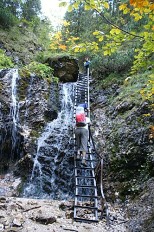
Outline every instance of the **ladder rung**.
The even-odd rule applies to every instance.
[[[98,208],[96,207],[88,206],[74,205],[75,208],[80,208],[94,210],[98,210]]]
[[[90,198],[98,198],[98,196],[90,195],[82,195],[76,194],[75,197],[79,197]]]
[[[93,152],[88,152],[85,154],[94,155],[97,153]],[[88,146],[90,146],[89,144]]]
[[[75,169],[82,170],[82,169],[89,170],[93,171],[94,169],[95,168],[85,167],[80,167],[82,168],[78,167],[75,167]]]
[[[92,170],[93,172],[94,168],[91,167],[87,165],[87,166],[82,168],[81,166],[82,169],[87,168]],[[75,163],[75,168],[78,168],[76,164]],[[76,160],[75,159],[75,161],[76,161]],[[80,167],[79,166],[79,168],[80,168]]]
[[[90,160],[92,159],[86,159],[86,161],[91,162],[98,162],[98,160],[94,159]],[[78,158],[77,160],[82,160],[82,158]]]
[[[86,222],[93,222],[91,223],[95,222],[98,222],[98,219],[88,219],[75,217],[74,216],[74,220],[81,222],[83,221]]]
[[[76,185],[77,188],[92,188],[96,189],[98,187],[94,186],[90,186],[86,185],[88,186],[84,185]]]
[[[98,162],[98,160],[94,159],[90,160],[92,159],[86,159],[87,162]]]
[[[75,176],[75,178],[90,179],[95,179],[95,177],[89,176],[90,177],[84,176]]]

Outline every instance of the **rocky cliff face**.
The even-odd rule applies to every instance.
[[[116,84],[114,84],[105,89],[104,88],[96,90],[97,82],[91,84],[91,107],[92,111],[94,135],[97,149],[99,153],[104,158],[104,181],[106,198],[109,200],[115,201],[115,193],[118,194],[121,200],[127,200],[126,206],[128,207],[128,214],[130,219],[129,230],[127,231],[152,231],[152,224],[153,212],[152,207],[154,198],[152,192],[154,181],[153,183],[154,167],[154,138],[152,128],[154,118],[151,101],[146,100],[142,100],[138,90],[135,96],[135,90],[132,96],[125,85],[120,86]],[[131,89],[133,88],[132,80],[130,81]],[[141,214],[141,211],[144,212],[144,218]],[[146,228],[148,221],[150,226]],[[134,202],[131,201],[135,198]]]
[[[34,142],[32,143],[36,138],[42,127],[48,119],[49,102],[53,100],[49,98],[50,94],[50,89],[54,87],[54,83],[51,87],[48,82],[35,76],[20,78],[16,70],[5,70],[1,72],[1,76],[0,80],[1,84],[1,118],[0,123],[2,132],[1,137],[1,160],[0,167],[1,171],[7,171],[8,168],[10,168],[10,162],[16,161],[27,154],[31,154],[31,152],[34,148]],[[13,132],[13,127],[16,127],[16,134],[13,139],[12,130]],[[13,75],[16,75],[15,86],[15,90],[13,84]],[[14,139],[16,139],[15,144],[14,150],[12,150],[13,142]],[[52,115],[53,119],[56,115]]]
[[[57,118],[59,109],[61,108],[60,103],[63,97],[60,92],[61,85],[54,82],[50,83],[47,80],[34,75],[22,77],[22,79],[18,74],[18,70],[2,70],[0,73],[0,100],[1,104],[0,113],[0,126],[1,132],[0,142],[1,146],[0,159],[0,171],[3,172],[7,171],[10,167],[10,163],[18,160],[23,157],[29,160],[30,158],[29,154],[33,154],[36,149],[36,140],[41,132],[44,126],[49,122]],[[52,64],[56,74],[60,78],[60,82],[72,82],[76,81],[78,74],[78,65],[76,59],[69,59],[69,57],[63,57],[63,58],[56,60]],[[58,70],[59,64],[63,70],[63,74],[57,74]],[[26,169],[29,167],[25,167]]]
[[[1,90],[0,97],[1,102],[0,115],[0,127],[1,131],[0,142],[1,146],[0,155],[0,174],[4,174],[13,171],[16,176],[21,177],[26,180],[31,176],[33,172],[38,175],[38,180],[40,183],[39,176],[41,175],[43,179],[43,191],[50,193],[52,188],[59,189],[62,187],[67,193],[65,183],[67,178],[71,179],[70,175],[72,175],[72,168],[71,163],[74,161],[65,156],[71,152],[67,152],[68,146],[71,143],[69,133],[71,133],[68,123],[69,119],[73,117],[72,109],[71,96],[68,95],[67,91],[71,92],[72,87],[71,83],[67,87],[67,83],[63,85],[62,83],[50,82],[46,79],[41,78],[33,74],[29,76],[20,77],[16,68],[11,70],[2,70],[0,73],[0,86]],[[51,178],[48,178],[49,175],[53,177],[54,181],[61,176],[60,187],[56,181],[56,188],[51,182]],[[78,67],[75,64],[72,74],[69,78],[69,83],[74,81],[73,71],[77,74]],[[67,165],[68,162],[70,162],[69,168],[66,171],[63,166]],[[74,65],[74,61],[67,59],[67,61]],[[64,108],[67,108],[67,112],[64,113]],[[37,166],[34,172],[33,168],[35,165]],[[65,74],[67,77],[67,69]],[[29,194],[32,194],[31,190]],[[36,186],[39,185],[37,182]]]

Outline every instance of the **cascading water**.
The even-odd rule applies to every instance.
[[[33,168],[29,183],[25,186],[23,194],[24,197],[43,198],[65,199],[69,197],[72,193],[73,183],[73,157],[71,158],[70,154],[71,144],[71,135],[70,127],[72,127],[73,119],[73,100],[72,102],[73,94],[73,83],[68,83],[61,85],[61,90],[60,90],[62,98],[61,101],[61,110],[59,111],[57,119],[54,120],[46,125],[44,131],[38,139],[37,144],[37,150],[35,155]]]
[[[13,122],[12,127],[12,154],[14,154],[14,151],[16,147],[17,139],[17,127],[19,120],[19,109],[17,99],[17,81],[19,78],[18,71],[17,69],[13,69],[12,71],[11,69],[11,74],[12,78],[11,87],[12,91],[11,92],[12,101],[10,110],[10,114]]]
[[[0,79],[0,85],[2,86],[1,91],[1,100],[2,98],[1,107],[1,115],[0,122],[1,126],[0,143],[0,170],[5,173],[12,165],[17,159],[19,159],[22,148],[21,140],[21,136],[18,129],[19,127],[19,109],[18,104],[19,106],[18,96],[18,92],[17,90],[19,77],[17,69],[11,69],[9,70],[2,70],[0,73],[1,78]]]

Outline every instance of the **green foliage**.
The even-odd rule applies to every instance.
[[[7,9],[2,8],[0,4],[0,26],[3,28],[9,28],[15,25],[15,23],[16,25],[18,21],[16,17]]]
[[[127,51],[127,49],[124,51],[120,51],[115,54],[113,54],[110,56],[105,56],[99,52],[91,57],[92,57],[92,63],[91,67],[95,70],[94,75],[96,77],[103,79],[103,80],[108,76],[113,73],[115,74],[113,75],[120,75],[126,73],[130,70],[132,63],[133,50],[131,50],[131,49]]]
[[[34,17],[35,18],[40,13],[41,9],[41,1],[39,0],[26,0],[22,5],[22,17],[29,21],[32,21]]]
[[[62,52],[56,53],[58,52],[52,52],[52,54],[50,50],[46,50],[46,51],[39,53],[36,58],[37,61],[40,62],[44,63],[49,57],[52,57],[56,59],[57,58],[67,56],[71,57],[71,55],[67,52]],[[72,57],[74,57],[73,55]]]
[[[39,15],[41,11],[41,4],[40,0],[27,0],[23,1],[19,0],[11,1],[13,0],[9,0],[5,1],[1,1],[0,4],[0,26],[4,28],[9,28],[15,25],[19,22],[19,19],[24,19],[31,22],[34,30],[35,28],[36,30],[36,26],[39,25],[40,17]]]
[[[0,49],[0,69],[10,68],[14,67],[14,65],[11,59],[12,58],[7,57],[4,53],[4,51]]]
[[[141,90],[146,87],[147,84],[149,83],[148,78],[150,75],[151,74],[152,76],[152,72],[150,71],[148,71],[141,74],[130,76],[126,78],[125,79],[123,82],[123,86],[125,91],[121,91],[119,95],[113,99],[112,98],[112,103],[117,102],[123,100],[123,101],[128,100],[128,95],[131,102],[131,100],[133,101],[137,104],[141,104],[142,98]],[[152,103],[152,98],[151,101]],[[150,102],[150,99],[149,100]]]
[[[47,79],[50,78],[54,77],[53,76],[53,69],[50,67],[44,64],[43,64],[36,62],[31,62],[30,64],[24,67],[19,70],[19,74],[24,77],[25,76],[31,76],[29,75],[34,74],[39,77]]]
[[[42,19],[44,20],[39,21],[38,25],[34,27],[34,33],[37,35],[38,41],[41,45],[42,43],[43,48],[47,51],[49,50],[50,42],[50,33],[54,32],[53,31],[53,28],[50,21],[46,18]]]
[[[16,17],[20,17],[21,9],[22,1],[20,0],[13,0],[15,1],[10,0],[6,0],[4,1],[5,0],[1,1],[0,6],[1,4],[2,8],[8,11]]]

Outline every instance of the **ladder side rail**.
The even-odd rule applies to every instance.
[[[80,194],[78,192],[78,188],[84,188],[84,185],[83,187],[79,185],[78,186],[78,181],[77,174],[78,176],[77,168],[75,168],[75,196],[76,194],[75,199],[74,216],[74,218],[80,221],[98,221],[98,213],[97,196],[97,192],[95,176],[94,169],[93,160],[91,163],[90,161],[91,167],[92,168],[86,168],[92,171],[92,176],[94,179],[94,183],[92,182],[95,187],[94,190],[94,196],[95,194],[94,203],[94,210],[95,220],[86,219],[82,218],[78,218],[77,215],[77,208],[83,208],[84,210],[84,207],[77,205],[78,201],[78,200],[77,196],[79,195],[81,198],[82,200],[82,195],[80,196]],[[85,86],[87,85],[87,88],[86,86],[84,90],[83,88],[78,89],[78,86],[76,89],[75,96],[74,113],[74,122],[75,120],[75,109],[80,99],[84,98],[84,102],[87,103],[89,109],[89,79],[88,81],[89,73],[88,76],[86,79],[84,77],[84,82],[83,82]],[[74,165],[77,167],[77,163],[75,159]],[[88,111],[87,116],[91,117]],[[92,157],[90,154],[90,158],[92,161]],[[84,180],[86,180],[86,178],[84,179],[84,175],[83,177],[83,181]],[[85,186],[86,188],[90,186]],[[81,96],[82,95],[82,98]]]
[[[95,187],[95,191],[94,189],[95,193],[95,196],[98,196],[97,191],[97,186],[95,178],[94,165],[92,159],[93,161],[93,158],[91,152],[91,148],[90,146],[88,150],[90,154],[89,155],[91,162],[90,163],[92,170],[92,175],[94,178],[94,182],[93,182]],[[95,210],[95,218],[98,219],[98,201],[96,197],[94,200],[95,208],[96,206],[97,210]]]

